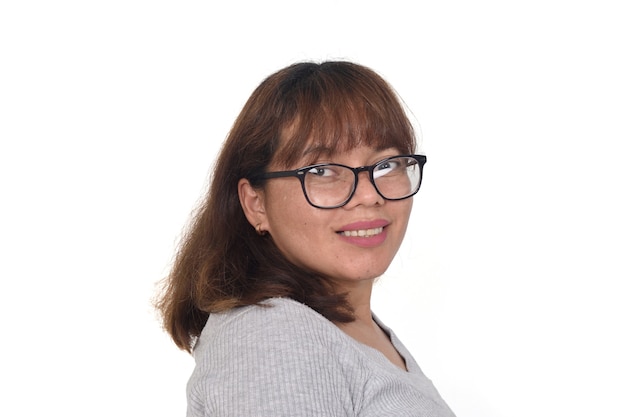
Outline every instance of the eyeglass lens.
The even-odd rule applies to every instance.
[[[304,186],[307,197],[312,204],[321,207],[335,207],[344,204],[351,196],[355,188],[357,174],[350,168],[340,165],[328,164],[311,168],[304,177]],[[386,199],[392,200],[405,198],[414,194],[419,186],[421,174],[417,159],[410,157],[396,157],[381,162],[373,167],[372,172],[373,182],[379,194]]]

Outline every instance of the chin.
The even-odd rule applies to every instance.
[[[348,279],[353,281],[357,281],[376,280],[385,273],[388,268],[388,264],[385,268],[369,268],[365,270],[357,271],[349,275]]]

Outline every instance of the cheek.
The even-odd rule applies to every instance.
[[[317,226],[314,220],[309,218],[308,214],[300,210],[284,211],[282,217],[277,216],[273,220],[272,224],[270,228],[270,233],[274,242],[282,254],[293,263],[302,267],[306,267],[311,268],[314,260],[315,254],[319,254],[321,248],[325,247],[319,233],[320,227]]]
[[[396,215],[396,220],[399,226],[398,232],[403,238],[407,229],[412,209],[412,202],[410,198],[406,203],[399,206]],[[404,200],[400,202],[405,203]]]
[[[410,198],[406,200],[402,202],[404,202],[406,203],[403,208],[403,212],[407,222],[410,216],[412,210],[413,202],[413,198]]]
[[[296,180],[292,183],[282,184],[277,184],[268,189],[266,195],[265,207],[267,215],[269,232],[275,236],[275,239],[290,239],[302,238],[302,232],[310,227],[312,216],[311,209],[313,209],[306,201],[300,187]]]

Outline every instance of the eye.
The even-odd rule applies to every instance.
[[[328,166],[318,166],[320,167],[311,168],[307,173],[312,175],[316,177],[331,177],[339,175],[338,171],[338,167]]]
[[[377,178],[391,174],[396,173],[401,170],[402,166],[399,160],[388,160],[381,163],[375,167],[374,172],[374,178]]]

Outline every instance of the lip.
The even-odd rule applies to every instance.
[[[360,221],[348,224],[340,228],[337,232],[340,239],[356,246],[367,248],[378,246],[386,240],[387,235],[387,231],[386,227],[391,223],[389,221],[382,219],[375,219],[377,220],[365,221]],[[382,228],[382,232],[372,236],[367,237],[365,236],[344,236],[341,232],[361,230],[375,229],[377,228]]]
[[[383,219],[374,219],[376,220],[364,221],[359,221],[352,223],[346,225],[340,228],[339,228],[338,232],[358,230],[374,229],[376,228],[389,226],[390,222]]]

